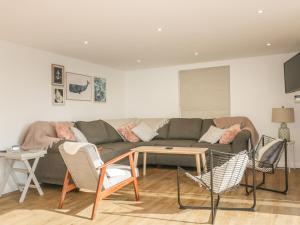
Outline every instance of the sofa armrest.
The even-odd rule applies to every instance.
[[[234,153],[238,153],[244,150],[248,150],[250,136],[251,136],[250,132],[247,130],[243,130],[239,132],[235,138],[232,143],[232,152]]]

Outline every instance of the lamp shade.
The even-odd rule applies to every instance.
[[[281,107],[283,108],[273,108],[272,111],[272,122],[276,122],[283,123],[281,122],[288,123],[294,122],[294,108],[287,108]]]

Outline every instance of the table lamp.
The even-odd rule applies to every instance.
[[[287,123],[291,123],[294,122],[294,108],[286,108],[283,107],[279,108],[273,108],[272,111],[272,122],[276,122],[281,123],[281,127],[280,125],[278,132],[278,137],[281,139],[285,139],[288,141],[290,141],[290,131],[288,127],[287,128]]]

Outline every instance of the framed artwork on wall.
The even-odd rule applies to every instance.
[[[84,75],[67,72],[66,74],[67,79],[66,86],[67,99],[70,100],[87,101],[91,101],[92,99],[92,77]]]
[[[53,105],[64,105],[65,103],[65,89],[63,87],[53,86],[52,89],[52,101]]]
[[[102,102],[102,103],[106,102],[106,80],[107,79],[103,78],[94,77],[94,101],[97,102]]]
[[[57,85],[64,86],[65,75],[64,72],[64,66],[60,65],[52,64],[51,67],[52,68],[51,71],[51,75],[52,85]]]

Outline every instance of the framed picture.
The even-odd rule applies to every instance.
[[[58,87],[54,86],[53,88],[52,86],[52,101],[53,105],[64,105],[65,103],[65,89],[62,87]]]
[[[87,101],[91,101],[92,99],[92,77],[84,75],[67,72],[66,74],[67,76],[66,89],[67,95],[67,99],[70,100]]]
[[[64,66],[60,65],[52,64],[52,70],[51,75],[52,85],[59,85],[63,86],[64,84],[65,77],[64,72]]]
[[[103,78],[94,77],[94,101],[97,102],[106,102],[106,80],[107,79]]]

